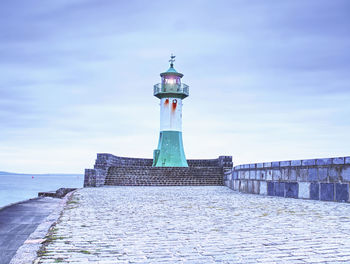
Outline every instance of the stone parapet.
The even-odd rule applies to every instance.
[[[227,173],[224,177],[224,184],[232,189],[243,192],[292,198],[299,198],[330,201],[345,202],[349,202],[350,166],[350,157],[337,157],[333,158],[281,161],[261,163],[247,164],[235,166],[231,173]]]
[[[139,158],[121,157],[110,154],[104,153],[99,153],[98,155],[97,153],[97,158],[94,167],[96,169],[100,168],[102,169],[106,169],[107,167],[116,166],[152,166],[153,159],[149,159]]]

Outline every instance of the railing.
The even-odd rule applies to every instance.
[[[186,97],[189,96],[189,86],[185,84],[182,83],[181,85],[175,84],[163,84],[159,83],[155,85],[154,86],[154,95],[156,96],[159,94],[165,93],[182,94]]]

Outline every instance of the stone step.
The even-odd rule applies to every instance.
[[[171,168],[134,166],[132,167],[111,167],[108,172],[104,185],[138,186],[163,186],[200,185],[223,185],[223,169],[219,167],[199,167],[177,168]]]
[[[109,168],[105,181],[105,185],[134,186],[179,186],[192,185],[196,186],[201,185],[205,186],[212,185],[223,185],[223,169],[219,167],[199,167],[177,168],[162,167],[132,166],[127,167],[113,167]]]

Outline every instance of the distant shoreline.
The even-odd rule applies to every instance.
[[[41,176],[47,175],[52,176],[84,176],[84,174],[80,174],[72,173],[73,174],[65,173],[32,173],[20,173],[6,172],[0,171],[0,176],[8,176],[13,175],[34,176],[36,175]]]

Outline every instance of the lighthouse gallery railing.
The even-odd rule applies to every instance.
[[[189,86],[185,84],[182,83],[181,85],[175,84],[168,84],[164,85],[164,84],[159,83],[155,85],[154,86],[154,95],[156,96],[157,94],[164,93],[176,93],[183,94],[187,96],[189,96]]]

